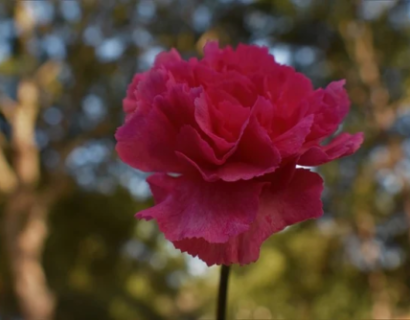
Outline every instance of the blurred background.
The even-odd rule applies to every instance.
[[[156,54],[174,46],[186,57],[199,56],[206,39],[218,39],[223,44],[251,43],[267,46],[278,62],[290,65],[309,76],[317,87],[345,77],[353,108],[343,129],[350,132],[365,131],[365,144],[354,156],[322,166],[319,170],[327,183],[323,197],[325,214],[322,219],[294,226],[270,238],[263,246],[260,261],[249,266],[233,268],[229,301],[230,319],[410,319],[410,1],[308,0],[142,0],[20,1],[0,0],[0,208],[1,230],[0,273],[0,320],[97,320],[213,319],[219,269],[182,254],[165,241],[153,222],[135,221],[134,213],[153,204],[145,175],[122,164],[114,151],[114,131],[123,121],[121,102],[133,74],[150,67]]]

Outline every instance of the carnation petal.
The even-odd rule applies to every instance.
[[[118,129],[115,135],[117,141],[116,150],[119,155],[121,160],[133,167],[146,172],[183,172],[183,165],[175,153],[176,138],[177,132],[174,126],[170,123],[168,119],[155,104],[146,115],[138,111],[129,118],[122,127]]]
[[[156,204],[158,204],[164,201],[165,201],[168,196],[172,191],[174,188],[174,179],[170,179],[170,176],[166,174],[153,174],[147,178],[147,182],[148,182],[152,193]],[[148,217],[144,217],[145,220]]]
[[[327,86],[326,91],[328,93],[329,97],[331,97],[335,104],[335,108],[333,111],[338,114],[339,118],[342,119],[348,114],[350,106],[350,101],[346,91],[344,88],[345,82],[345,80],[339,80],[341,81],[336,81],[332,82]]]
[[[203,50],[205,58],[211,59],[216,57],[215,56],[220,52],[218,41],[208,41],[205,45]]]
[[[274,116],[276,112],[276,108],[274,106],[270,101],[265,98],[261,96],[259,96],[254,105],[252,111],[254,115],[255,115],[262,127],[264,127],[270,136],[272,129]]]
[[[278,98],[276,101],[276,103],[281,110],[281,113],[290,116],[295,113],[300,102],[307,98],[313,91],[313,86],[309,78],[300,73],[296,72],[293,68],[286,66],[282,66],[285,70],[286,75],[286,79],[283,84]],[[280,81],[279,78],[275,80]]]
[[[252,115],[248,125],[245,130],[236,150],[232,155],[219,173],[219,177],[226,181],[235,181],[241,179],[248,180],[274,171],[279,165],[281,161],[281,157],[279,151],[273,144],[266,130],[261,126],[256,117],[257,116]]]
[[[269,55],[269,51],[267,47],[262,47],[254,45],[249,45],[239,44],[235,51],[230,45],[222,49],[219,48],[218,42],[213,41],[207,43],[204,48],[204,61],[217,70],[234,70],[239,72],[244,75],[251,76],[256,73],[263,71],[267,71],[271,72],[280,65],[275,62],[273,55]]]
[[[138,83],[137,91],[135,95],[137,100],[141,108],[145,111],[150,108],[154,102],[155,98],[165,93],[167,89],[166,86],[166,82],[168,78],[167,74],[162,70],[153,70],[148,72],[146,76]]]
[[[308,110],[309,108],[308,114],[315,114],[315,120],[310,134],[307,139],[311,141],[317,140],[321,141],[324,138],[335,132],[348,112],[350,106],[350,102],[346,92],[343,86],[345,82],[341,81],[333,82],[326,87],[328,88],[316,90],[307,100]]]
[[[123,109],[126,114],[128,114],[133,113],[136,109],[138,104],[137,102],[136,95],[138,86],[141,81],[145,78],[146,74],[147,73],[140,73],[135,75],[131,83],[128,87],[127,92],[127,96],[123,100]]]
[[[221,181],[209,183],[205,181],[199,176],[182,176],[175,178],[162,174],[156,174],[148,180],[153,189],[154,195],[157,205],[137,214],[137,218],[148,219],[155,219],[167,239],[171,241],[178,241],[198,237],[213,243],[220,243],[227,242],[230,238],[248,230],[255,218],[258,211],[258,202],[264,183],[258,182],[244,182],[228,183]]]
[[[309,133],[315,116],[311,115],[306,117],[297,123],[294,127],[290,129],[273,140],[274,144],[280,151],[282,158],[286,158],[293,155],[297,154],[304,143]]]
[[[219,166],[214,165],[201,165],[201,162],[197,162],[185,154],[177,152],[180,157],[197,168],[206,181],[215,181],[219,179],[227,181],[249,180],[274,171],[279,166],[281,159],[280,152],[276,149],[266,131],[259,123],[255,115],[252,115],[239,141],[231,151],[226,154]]]
[[[199,165],[220,165],[224,163],[226,159],[226,157],[230,154],[226,154],[222,159],[218,159],[213,149],[205,139],[191,126],[186,125],[182,127],[178,135],[177,140],[177,149],[178,154],[182,154],[193,161]]]
[[[195,108],[195,101],[200,94],[202,89],[198,88],[190,88],[185,85],[179,84],[173,86],[167,93],[167,94],[160,97],[156,101],[159,108],[163,113],[175,127],[179,128],[185,125],[197,125],[194,118]]]
[[[217,151],[222,154],[227,152],[234,147],[236,143],[227,141],[224,137],[219,136],[215,131],[214,128],[222,116],[218,110],[216,110],[215,106],[211,103],[205,94],[201,94],[201,96],[195,100],[195,119],[198,125],[205,134],[210,137],[214,144]]]
[[[180,55],[177,50],[174,48],[167,52],[162,52],[157,55],[155,59],[154,65],[155,67],[159,67],[163,65],[167,65],[168,64],[177,62],[182,60]]]
[[[302,169],[297,169],[289,185],[284,188],[278,184],[269,188],[265,188],[261,196],[258,214],[255,220],[252,224],[249,230],[237,236],[231,237],[227,243],[213,243],[203,238],[187,239],[174,242],[175,247],[194,256],[197,256],[204,261],[210,266],[216,264],[222,264],[229,265],[234,263],[238,263],[242,265],[251,263],[258,259],[261,245],[269,236],[282,230],[286,227],[309,219],[320,217],[323,213],[321,200],[320,199],[323,188],[323,182],[321,178],[318,174]]]
[[[192,88],[198,87],[197,81],[196,81],[194,72],[193,71],[193,67],[198,63],[193,60],[189,61],[189,62],[181,60],[174,63],[170,63],[166,65],[166,69],[169,73],[170,79],[167,84],[169,88],[176,84],[185,84]]]
[[[323,146],[317,145],[310,148],[299,158],[298,164],[304,166],[317,166],[331,161],[336,159],[350,155],[354,153],[358,150],[364,139],[363,133],[358,133],[353,135],[346,133],[342,133],[328,144],[329,145]]]

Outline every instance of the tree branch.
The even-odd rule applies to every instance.
[[[29,186],[35,184],[38,180],[40,172],[39,159],[39,153],[35,144],[34,138],[35,136],[35,126],[39,108],[39,91],[36,85],[32,81],[24,80],[19,84],[18,95],[19,104],[15,111],[11,124],[13,128],[12,142],[12,146],[15,153],[14,158],[14,166],[18,177],[22,184]]]
[[[18,184],[18,180],[16,175],[12,168],[8,162],[2,149],[0,149],[0,171],[1,175],[0,182],[0,193],[7,194],[9,194],[13,192],[16,188]]]
[[[11,123],[12,121],[13,116],[18,106],[17,102],[10,98],[0,89],[0,112],[3,114],[7,121]]]

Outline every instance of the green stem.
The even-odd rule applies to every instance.
[[[231,267],[223,265],[222,264],[221,269],[219,288],[218,299],[217,316],[217,320],[226,320],[226,313],[228,284],[230,268]]]

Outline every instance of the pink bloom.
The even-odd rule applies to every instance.
[[[308,170],[296,168],[296,165],[317,166],[354,153],[363,141],[362,133],[354,134],[342,133],[327,145],[323,145],[323,140],[334,133],[348,112],[350,102],[343,87],[344,81],[333,82],[324,89],[314,90],[310,80],[290,67],[277,64],[266,48],[241,45],[235,50],[230,47],[219,49],[217,43],[211,41],[204,49],[205,56],[202,60],[192,59],[184,61],[175,49],[157,56],[154,67],[145,73],[137,74],[129,87],[124,103],[124,110],[127,114],[125,123],[116,133],[117,151],[123,161],[135,168],[148,172],[156,172],[148,180],[156,202],[155,206],[137,214],[138,219],[155,219],[166,238],[182,251],[198,256],[208,264],[246,264],[257,260],[261,245],[270,235],[296,223],[322,215],[321,195],[323,183],[319,175]],[[171,177],[167,173],[177,173],[179,177]]]

